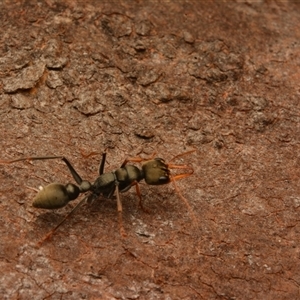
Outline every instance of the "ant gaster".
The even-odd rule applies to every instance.
[[[58,225],[48,233],[41,243],[52,236],[55,231],[62,225],[67,218],[77,210],[80,206],[86,202],[90,203],[102,195],[107,198],[111,198],[116,191],[120,231],[121,235],[126,236],[122,223],[122,204],[120,194],[127,191],[133,186],[135,186],[141,208],[145,210],[142,204],[142,199],[138,183],[144,179],[148,185],[161,185],[173,182],[175,188],[181,198],[185,202],[194,219],[195,217],[186,199],[181,194],[174,181],[189,176],[193,173],[193,168],[185,165],[177,165],[166,163],[163,158],[146,159],[138,158],[126,159],[118,169],[112,172],[104,173],[104,168],[106,157],[106,152],[103,152],[101,162],[99,168],[99,176],[93,184],[86,180],[82,180],[69,161],[64,156],[59,156],[26,157],[8,161],[4,161],[0,160],[0,164],[9,164],[22,161],[61,159],[64,161],[77,184],[69,183],[65,185],[58,183],[52,183],[43,188],[38,193],[33,200],[32,207],[47,209],[54,209],[61,208],[77,198],[81,193],[90,192],[86,197],[84,197]],[[169,169],[183,169],[188,170],[188,173],[179,174],[172,176]],[[134,165],[126,164],[129,162],[144,162],[141,169]],[[171,161],[179,157],[195,151],[195,150],[176,155]]]

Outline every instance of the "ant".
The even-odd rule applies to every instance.
[[[77,184],[69,183],[65,185],[58,183],[52,183],[41,189],[34,198],[32,204],[34,208],[52,209],[56,209],[64,207],[70,202],[78,198],[80,194],[88,192],[90,193],[82,199],[45,237],[39,244],[50,238],[59,227],[81,206],[86,202],[91,203],[101,195],[107,198],[111,198],[116,191],[117,199],[117,206],[120,230],[121,236],[126,236],[122,223],[122,204],[120,194],[127,191],[133,186],[135,186],[141,208],[146,211],[142,204],[142,199],[139,186],[139,182],[144,179],[148,185],[163,185],[172,182],[181,199],[184,201],[195,220],[195,217],[186,199],[183,197],[175,183],[176,180],[192,175],[194,171],[192,167],[185,165],[178,165],[170,164],[170,162],[181,156],[194,152],[196,150],[192,150],[173,157],[169,163],[166,163],[164,159],[160,158],[154,158],[154,153],[150,159],[137,158],[125,159],[120,168],[112,172],[104,173],[104,167],[106,159],[106,151],[103,153],[99,168],[99,176],[93,184],[86,180],[82,179],[68,160],[63,156],[52,156],[30,157],[21,158],[7,161],[0,160],[0,164],[10,164],[21,161],[45,160],[62,159],[67,166],[72,176]],[[189,172],[175,175],[171,175],[170,169],[184,169]],[[140,163],[143,162],[141,170],[136,165],[128,164],[130,162]]]

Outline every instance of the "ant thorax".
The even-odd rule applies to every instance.
[[[137,167],[133,165],[127,165],[124,167],[120,168],[115,171],[115,175],[118,182],[120,191],[123,192],[128,190],[132,185],[132,183],[141,181],[144,177],[143,176],[143,172]]]

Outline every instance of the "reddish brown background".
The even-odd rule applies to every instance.
[[[299,141],[300,59],[300,4],[295,1],[113,1],[0,1],[0,111],[1,159],[10,159],[31,155],[66,155],[84,178],[93,181],[97,176],[100,155],[84,158],[83,153],[108,151],[106,170],[115,170],[127,156],[147,157],[154,151],[167,160],[180,153],[196,147],[196,153],[181,158],[178,162],[193,166],[195,175],[177,182],[199,221],[193,224],[190,214],[172,186],[154,187],[140,184],[145,206],[151,211],[148,215],[139,209],[134,189],[122,195],[124,225],[128,238],[120,239],[115,200],[100,199],[90,206],[85,206],[63,225],[52,240],[37,248],[36,243],[63,218],[75,203],[59,210],[47,212],[31,208],[31,200],[36,192],[30,188],[58,181],[65,183],[73,180],[62,161],[23,162],[10,165],[0,165],[0,294],[8,299],[299,299],[300,271],[299,253],[300,223]]]

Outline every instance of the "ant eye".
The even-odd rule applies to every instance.
[[[163,183],[169,183],[170,181],[169,177],[167,176],[163,176],[159,178],[159,183],[165,184]]]
[[[154,160],[162,162],[166,161],[165,160],[161,158],[155,158]]]

